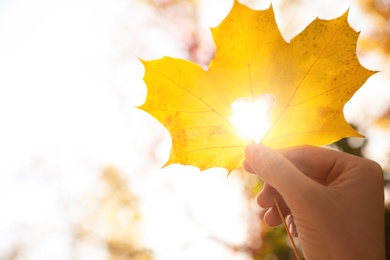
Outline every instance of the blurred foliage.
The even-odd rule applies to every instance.
[[[261,260],[265,258],[269,255],[273,255],[277,257],[277,259],[291,259],[291,260],[295,259],[294,252],[291,247],[287,237],[286,231],[282,225],[278,227],[274,228],[267,227],[263,227],[262,232],[262,244],[261,249],[258,254],[253,256],[253,259],[257,260]]]
[[[88,241],[92,241],[97,244],[103,244],[107,249],[110,260],[152,260],[152,255],[150,251],[142,248],[138,229],[139,222],[141,218],[137,199],[129,189],[127,181],[121,176],[120,172],[113,167],[107,167],[103,172],[101,177],[104,187],[104,192],[96,198],[92,194],[88,199],[88,207],[85,209],[87,212],[82,222],[75,227],[75,232],[76,242]]]
[[[214,46],[212,41],[209,37],[208,32],[202,30],[199,19],[199,0],[138,0],[145,3],[152,7],[160,18],[160,22],[159,27],[163,27],[168,33],[174,37],[181,46],[182,50],[189,55],[185,58],[198,63],[196,64],[207,66],[214,54]]]
[[[141,248],[137,243],[139,235],[136,231],[141,216],[137,206],[137,200],[127,185],[127,182],[123,179],[118,171],[114,168],[108,167],[104,172],[102,177],[106,184],[107,188],[107,195],[101,199],[101,213],[103,220],[107,225],[107,232],[106,243],[112,260],[148,260],[152,259],[150,252]]]
[[[364,35],[365,36],[361,38],[360,43],[363,50],[371,52],[374,51],[379,53],[384,60],[382,61],[389,64],[390,60],[390,2],[385,0],[360,0],[359,2],[360,6],[365,14],[369,16],[371,24],[369,33]],[[386,71],[389,73],[390,71]]]
[[[386,259],[389,260],[390,258],[390,204],[387,204],[385,210],[385,221],[386,239]],[[386,188],[390,190],[390,185]]]
[[[390,104],[388,108],[376,121],[376,124],[378,127],[385,128],[389,129],[390,127]]]

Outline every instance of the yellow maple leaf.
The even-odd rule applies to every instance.
[[[231,104],[238,98],[254,98],[265,93],[274,95],[275,103],[270,119],[270,128],[261,141],[272,148],[280,148],[307,144],[320,146],[332,143],[344,137],[361,136],[344,120],[343,107],[356,91],[373,73],[360,65],[356,55],[356,44],[359,34],[349,27],[347,20],[347,13],[337,19],[327,21],[316,19],[304,31],[287,43],[282,37],[277,27],[272,8],[261,11],[255,11],[235,1],[233,8],[219,26],[211,30],[216,46],[216,53],[207,70],[194,63],[184,60],[167,57],[151,61],[142,61],[145,68],[144,80],[148,89],[146,101],[141,107],[162,123],[169,131],[172,137],[172,147],[170,157],[167,164],[177,163],[194,165],[202,169],[214,167],[224,167],[230,171],[240,166],[244,157],[244,147],[251,141],[247,138],[240,136],[232,122],[232,111]]]

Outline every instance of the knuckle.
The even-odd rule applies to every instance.
[[[384,182],[384,179],[382,167],[376,162],[372,160],[363,158],[363,160],[360,164],[362,174],[367,177],[369,182],[372,184],[383,186]]]

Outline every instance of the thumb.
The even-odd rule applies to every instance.
[[[246,158],[244,165],[246,165],[246,169],[256,174],[265,182],[273,187],[282,195],[285,200],[293,200],[302,194],[310,194],[305,190],[313,188],[313,181],[302,172],[293,164],[279,152],[261,144],[251,143],[253,144],[248,145],[245,152]]]

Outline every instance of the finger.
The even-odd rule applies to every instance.
[[[276,206],[268,209],[264,216],[264,220],[267,225],[272,226],[276,226],[282,224],[282,220],[280,216],[279,212]],[[280,205],[280,209],[283,217],[284,217],[291,213],[290,212],[289,208],[288,208],[285,203],[284,205]]]
[[[350,161],[353,156],[345,153],[330,149],[321,147],[309,146],[300,146],[302,147],[297,147],[279,150],[283,155],[286,158],[293,164],[301,171],[311,178],[323,184],[327,184],[327,181],[332,174],[343,172],[343,168],[347,167],[346,161]]]
[[[243,164],[245,170],[249,173],[256,173],[254,171],[246,160],[245,160]]]
[[[269,184],[265,183],[263,186],[263,188],[259,193],[257,197],[257,203],[260,207],[265,208],[269,208],[275,206],[275,200],[279,202],[277,203],[281,203],[283,200],[282,196],[271,186]]]
[[[293,216],[292,215],[288,215],[286,218],[286,225],[288,226],[290,234],[295,237],[298,237],[298,233],[296,227]]]
[[[247,146],[246,153],[246,160],[251,169],[264,181],[276,189],[286,201],[288,200],[293,203],[300,203],[296,199],[301,197],[303,190],[303,194],[311,194],[312,189],[315,188],[311,179],[304,174],[279,152],[269,148],[261,144],[254,144],[254,143]]]

